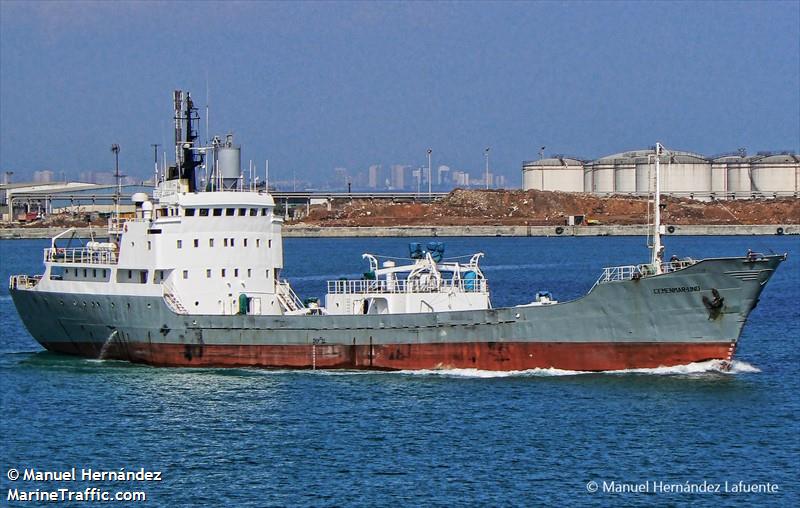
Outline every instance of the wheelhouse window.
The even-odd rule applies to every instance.
[[[226,211],[226,216],[235,216],[235,212],[237,211],[233,208],[227,208]]]
[[[195,209],[193,208],[188,208],[184,210],[185,216],[194,216],[195,214]]]
[[[213,211],[213,215],[216,216],[222,216],[222,211],[224,211],[220,208],[215,208]]]
[[[240,208],[238,214],[240,216],[246,216],[247,214],[247,209],[245,208]]]
[[[257,216],[258,214],[258,209],[256,208],[251,208],[250,211],[249,215],[252,216]]]
[[[203,208],[202,207],[199,211],[199,215],[202,216],[208,216],[209,214],[209,209]]]

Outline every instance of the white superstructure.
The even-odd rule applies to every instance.
[[[93,241],[73,248],[67,231],[53,238],[44,253],[45,273],[40,277],[12,277],[12,287],[30,287],[38,291],[82,296],[76,305],[92,308],[118,304],[101,296],[160,298],[176,315],[294,315],[420,313],[491,308],[488,287],[477,262],[483,254],[473,255],[466,264],[442,259],[444,245],[434,241],[426,251],[417,244],[405,266],[388,260],[379,268],[376,256],[365,254],[371,265],[363,280],[333,281],[328,284],[327,309],[311,299],[306,306],[281,276],[283,265],[281,219],[274,214],[275,203],[269,193],[242,178],[239,149],[229,134],[224,142],[216,136],[209,146],[198,145],[193,123],[198,119],[189,93],[175,91],[175,164],[159,173],[152,197],[143,192],[132,195],[135,212],[124,216],[117,213],[109,220],[108,241]]]

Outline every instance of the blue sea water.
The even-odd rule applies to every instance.
[[[100,488],[106,491],[144,491],[148,499],[142,506],[461,506],[622,505],[797,506],[800,502],[797,467],[800,460],[800,381],[797,352],[800,317],[800,239],[777,237],[669,237],[666,255],[701,257],[741,254],[748,250],[791,253],[768,286],[745,329],[732,373],[721,372],[714,363],[636,372],[585,374],[554,371],[531,371],[511,374],[476,371],[401,372],[397,373],[280,371],[237,369],[170,369],[79,359],[44,352],[23,328],[6,290],[0,291],[0,503],[27,507],[33,503],[8,502],[8,491]],[[585,294],[604,266],[642,262],[648,257],[640,237],[597,237],[589,238],[446,238],[447,256],[485,251],[484,265],[496,306],[529,302],[537,290],[547,289],[562,301]],[[302,297],[323,295],[326,280],[365,272],[362,252],[406,256],[408,239],[286,239],[285,274]],[[0,278],[13,273],[39,273],[44,241],[0,241]],[[127,482],[81,480],[81,471],[140,471],[161,471],[161,481]],[[64,470],[77,467],[78,481],[44,482],[8,478],[11,469]],[[614,493],[622,485],[645,492]],[[736,492],[747,486],[774,492]],[[88,503],[53,502],[36,504],[71,506]]]

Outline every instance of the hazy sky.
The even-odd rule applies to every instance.
[[[172,89],[188,89],[204,109],[209,84],[212,134],[233,132],[243,147],[243,161],[270,159],[271,177],[325,178],[339,165],[354,173],[373,163],[425,165],[427,148],[432,147],[434,165],[442,163],[480,174],[484,148],[491,147],[492,168],[519,184],[522,160],[536,158],[540,145],[548,152],[591,157],[663,143],[669,147],[711,154],[738,149],[800,151],[800,1],[783,2],[345,2],[21,2],[0,0],[0,170],[26,172],[44,168],[68,172],[113,169],[112,142],[121,144],[120,163],[127,174],[147,176],[152,170],[152,143],[171,142]]]

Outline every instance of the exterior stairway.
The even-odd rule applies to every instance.
[[[293,312],[305,308],[304,304],[292,289],[287,281],[279,281],[276,287],[276,296],[278,300],[285,312]]]

